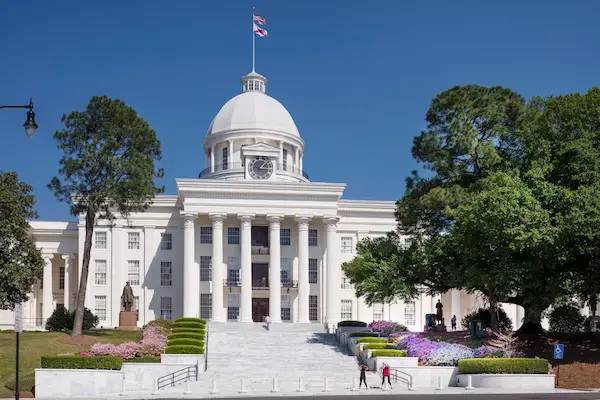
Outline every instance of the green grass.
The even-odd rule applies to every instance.
[[[84,333],[86,344],[68,344],[59,342],[59,338],[68,338],[70,334],[59,332],[39,332],[25,331],[20,336],[20,391],[30,391],[34,381],[34,368],[41,368],[41,357],[53,355],[70,355],[89,350],[92,344],[97,342],[118,344],[132,341],[137,342],[141,340],[141,331],[111,330],[96,330]],[[15,350],[16,340],[14,332],[2,331],[0,335],[0,380],[0,398],[8,398],[14,396],[15,364]]]

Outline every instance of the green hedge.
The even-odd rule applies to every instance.
[[[384,349],[380,350],[373,350],[371,356],[374,357],[406,357],[406,352],[402,350],[392,349]]]
[[[205,330],[206,326],[207,325],[197,322],[189,322],[185,321],[183,322],[176,322],[173,324],[173,328],[189,328],[194,329]]]
[[[346,321],[342,321],[338,323],[338,327],[367,327],[368,324],[364,322],[360,321],[356,321],[348,320]]]
[[[185,331],[186,332],[174,333],[168,336],[168,340],[185,339],[194,339],[202,341],[204,341],[205,337],[206,336],[202,333],[193,332]]]
[[[192,322],[199,323],[205,325],[206,325],[207,321],[203,319],[199,318],[179,318],[174,321],[175,323],[180,322]]]
[[[398,348],[399,347],[395,344],[377,343],[373,343],[369,344],[365,344],[363,347],[363,350],[368,350],[387,349],[393,349],[397,350]]]
[[[189,345],[179,345],[175,346],[167,346],[165,350],[165,354],[204,354],[204,347],[195,346]]]
[[[204,341],[195,339],[187,338],[182,338],[180,339],[173,339],[168,341],[168,346],[190,345],[194,346],[203,347],[204,347]]]
[[[177,333],[186,333],[184,332],[192,333],[196,333],[200,334],[205,335],[205,331],[206,332],[204,328],[181,327],[180,327],[174,327],[171,332],[174,334]]]
[[[367,337],[365,338],[360,338],[356,340],[356,342],[357,344],[362,343],[387,343],[387,338],[381,338]]]
[[[123,362],[122,358],[117,356],[43,356],[41,359],[41,367],[47,369],[92,369],[115,370],[120,370],[122,366]]]
[[[547,359],[533,358],[482,358],[480,359],[464,359],[458,361],[458,369],[460,374],[548,374],[549,370]]]
[[[351,332],[349,335],[349,337],[380,337],[381,335],[379,333],[375,332]]]

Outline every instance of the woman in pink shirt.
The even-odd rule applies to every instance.
[[[386,377],[389,386],[391,389],[390,372],[390,368],[387,364],[383,364],[382,373],[382,386],[383,388],[385,383]]]

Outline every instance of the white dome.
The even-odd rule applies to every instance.
[[[273,131],[277,131],[294,135],[299,136],[299,132],[290,114],[284,106],[277,100],[259,91],[247,91],[236,96],[227,102],[221,109],[213,120],[207,132],[207,136],[218,133],[239,130]]]

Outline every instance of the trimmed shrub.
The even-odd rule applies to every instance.
[[[349,337],[380,337],[381,335],[377,332],[351,332],[349,335]]]
[[[384,349],[380,350],[374,350],[371,355],[373,357],[406,357],[406,352],[401,350],[387,349]]]
[[[361,338],[356,340],[356,342],[357,344],[362,343],[387,343],[387,339],[385,338],[380,338],[368,337],[364,337],[366,338]]]
[[[204,330],[206,327],[206,325],[202,323],[198,322],[190,322],[185,321],[181,322],[174,322],[173,324],[173,328],[184,328],[195,329]]]
[[[177,339],[169,340],[168,345],[169,346],[190,345],[195,346],[204,347],[204,341],[195,339],[187,338],[183,338],[181,339]]]
[[[349,320],[345,321],[342,321],[338,323],[338,327],[367,327],[367,323],[359,321],[356,321]]]
[[[120,370],[122,366],[123,361],[121,357],[113,356],[43,356],[41,359],[41,367],[47,369],[91,369],[114,370]]]
[[[177,328],[173,328],[171,332],[173,333],[171,334],[184,333],[195,333],[205,335],[205,331],[204,329],[194,328],[188,328],[190,327],[183,328],[179,327]]]
[[[202,323],[200,324],[206,325],[207,321],[203,319],[199,318],[179,318],[174,321],[175,322],[193,322]]]
[[[204,349],[203,347],[187,345],[180,345],[182,346],[176,345],[178,346],[168,346],[165,350],[165,354],[204,354]]]
[[[478,310],[471,313],[467,315],[462,319],[461,324],[465,329],[469,329],[469,325],[472,320],[478,320],[482,321],[485,329],[487,330],[491,329],[491,313],[489,308],[479,308]],[[513,329],[512,321],[501,307],[498,307],[497,311],[498,317],[498,323],[500,331],[512,331]]]
[[[69,313],[67,309],[63,307],[55,309],[51,317],[47,320],[45,328],[49,331],[63,331],[72,330],[75,317],[75,311]],[[99,322],[98,317],[94,316],[92,312],[87,308],[84,308],[83,331],[95,328]]]
[[[482,359],[464,359],[458,361],[459,374],[548,374],[548,362],[546,359],[534,358],[484,358]]]
[[[147,325],[147,327],[156,326],[160,328],[167,334],[169,333],[172,327],[172,321],[162,318],[161,318],[154,320],[150,321]]]
[[[379,343],[372,343],[370,344],[366,344],[363,346],[363,350],[368,350],[387,349],[391,349],[398,350],[397,345],[393,344]]]
[[[185,331],[187,332],[175,333],[174,333],[168,336],[168,340],[185,339],[189,338],[190,339],[194,339],[202,341],[204,341],[205,337],[205,335],[201,333],[191,332],[189,332]]]
[[[579,308],[572,304],[564,304],[566,305],[561,305],[553,309],[549,314],[549,328],[551,332],[572,333],[580,332],[583,328],[585,318],[581,314]]]

